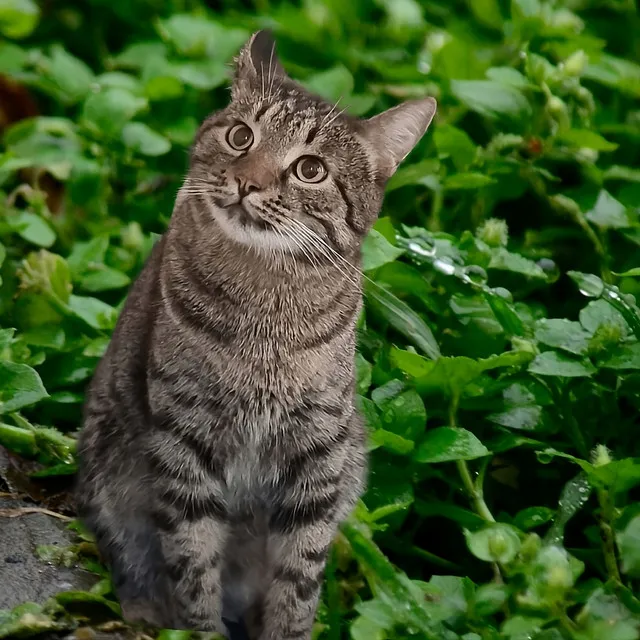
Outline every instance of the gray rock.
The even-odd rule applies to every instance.
[[[79,568],[66,568],[54,566],[39,559],[36,548],[41,545],[68,546],[74,542],[72,534],[65,530],[65,523],[51,516],[36,513],[12,517],[0,516],[0,609],[8,609],[28,601],[40,604],[60,591],[89,589],[97,580],[96,576]],[[0,510],[12,510],[32,506],[20,500],[0,498]]]

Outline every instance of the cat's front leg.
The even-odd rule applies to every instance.
[[[272,564],[272,580],[265,597],[263,613],[263,628],[258,640],[306,640],[310,638],[320,594],[328,551],[338,528],[338,521],[330,516],[327,520],[322,514],[329,515],[328,510],[334,511],[334,506],[324,503],[309,501],[306,511],[301,511],[302,518],[297,522],[293,519],[288,523],[278,520],[270,536],[269,545]]]
[[[225,634],[226,630],[222,620],[222,590],[221,577],[224,561],[224,552],[228,535],[229,525],[224,517],[208,515],[196,516],[191,511],[188,518],[180,522],[169,519],[164,524],[161,536],[164,555],[167,563],[166,571],[171,581],[179,628]]]

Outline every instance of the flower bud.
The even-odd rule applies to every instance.
[[[581,76],[588,62],[588,57],[583,50],[578,50],[568,57],[564,62],[564,69],[568,76]]]
[[[489,218],[477,229],[477,237],[491,247],[497,247],[506,246],[508,242],[508,228],[507,223],[503,220],[495,218]]]

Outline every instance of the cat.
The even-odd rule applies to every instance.
[[[360,257],[362,242],[379,214],[387,180],[427,130],[437,108],[434,98],[408,101],[367,120],[350,116],[292,81],[279,62],[271,33],[259,30],[236,57],[230,105],[204,120],[192,146],[189,172],[177,198],[168,230],[156,243],[121,312],[113,336],[89,387],[79,441],[78,510],[110,568],[124,618],[161,627],[229,633],[225,624],[243,624],[253,640],[308,640],[313,626],[327,555],[340,523],[349,515],[364,489],[366,478],[366,434],[355,404],[355,332],[362,304]]]

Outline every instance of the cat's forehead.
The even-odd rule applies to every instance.
[[[345,114],[339,105],[332,104],[306,92],[296,86],[283,88],[274,96],[257,94],[250,100],[230,106],[234,110],[260,127],[278,135],[281,139],[292,142],[303,138],[305,143],[336,141],[336,137],[347,140],[354,137],[356,126],[354,120]]]

